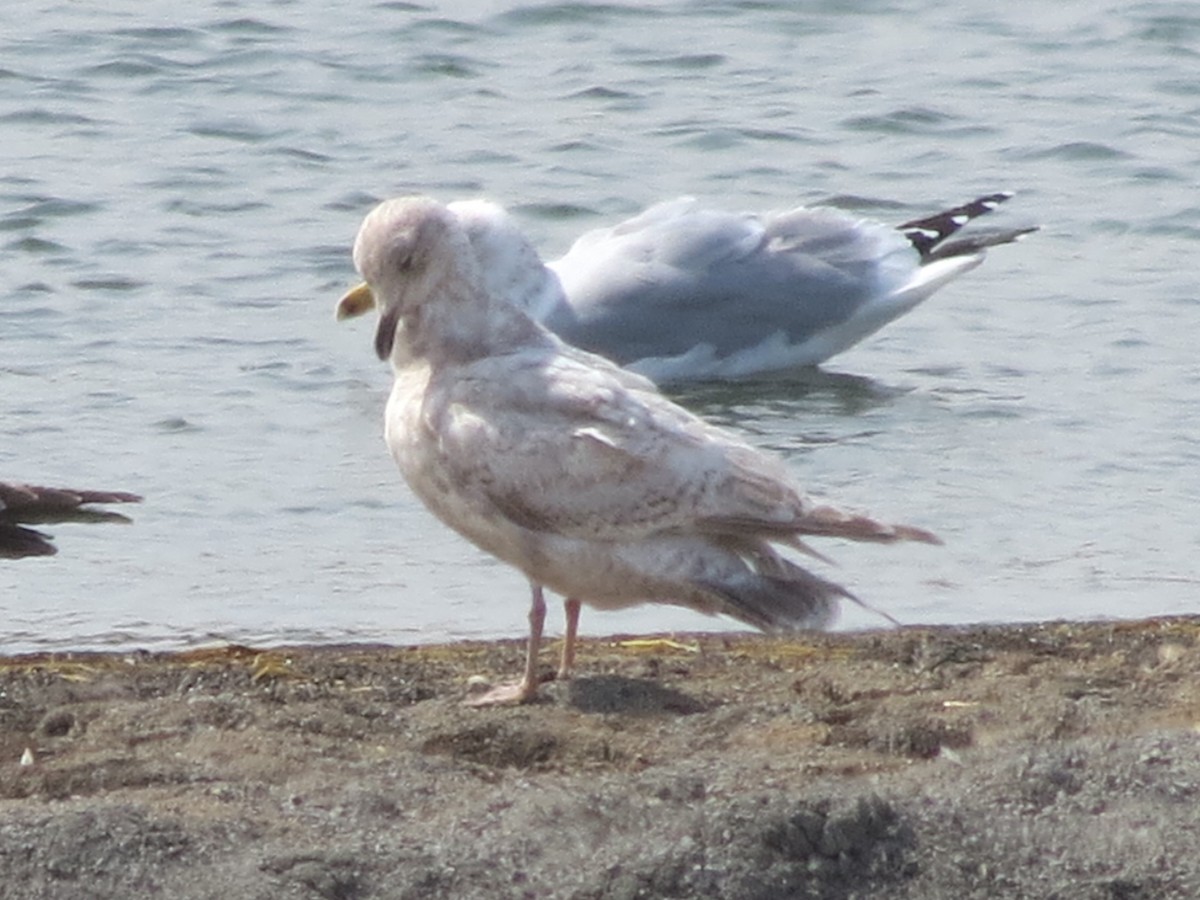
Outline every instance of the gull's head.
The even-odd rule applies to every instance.
[[[565,304],[566,300],[557,276],[545,266],[539,254],[520,229],[515,219],[500,205],[481,199],[451,202],[446,208],[452,212],[466,235],[481,270],[486,288],[495,296],[502,297],[539,321],[544,320],[552,311]],[[335,315],[338,321],[363,315],[375,308],[375,300],[369,284],[363,283],[348,291],[340,300]]]
[[[477,267],[467,238],[453,213],[437,202],[425,197],[407,197],[384,201],[369,213],[360,227],[353,249],[354,264],[366,283],[352,290],[338,303],[338,318],[362,314],[373,304],[379,307],[380,320],[375,342],[376,352],[382,360],[389,357],[395,344],[397,328],[402,317],[413,313],[443,287],[465,274],[477,279]]]

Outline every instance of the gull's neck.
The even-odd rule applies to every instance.
[[[471,245],[483,277],[483,282],[493,296],[502,297],[540,322],[567,303],[560,280],[555,272],[544,264],[540,256],[509,213],[497,204],[482,200],[452,202],[448,207],[457,217]]]
[[[430,295],[437,298],[431,302],[420,303],[400,316],[400,325],[392,355],[393,366],[399,368],[419,363],[435,366],[465,363],[491,356],[504,355],[523,348],[554,344],[554,338],[525,313],[503,299],[498,299],[479,283],[478,273],[455,273],[455,277],[446,278]]]

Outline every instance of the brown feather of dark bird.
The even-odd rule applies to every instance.
[[[65,489],[0,481],[0,558],[16,558],[52,555],[57,552],[48,535],[21,525],[68,522],[130,522],[128,517],[114,511],[88,508],[91,504],[104,504],[141,502],[142,497],[128,492]]]

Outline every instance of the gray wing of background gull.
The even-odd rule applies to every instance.
[[[934,215],[891,227],[830,208],[800,208],[765,215],[737,214],[705,208],[689,198],[663,202],[614,227],[590,231],[578,239],[563,258],[544,265],[503,208],[485,201],[466,201],[449,205],[462,221],[478,254],[490,289],[515,302],[571,344],[606,357],[658,382],[737,378],[823,363],[915,307],[944,285],[983,262],[988,247],[1015,241],[1036,227],[1004,228],[958,235],[959,229],[1011,197],[997,192]]]
[[[24,525],[69,522],[129,522],[127,517],[115,512],[91,508],[95,504],[107,504],[139,502],[142,498],[137,495],[125,492],[64,489],[7,482],[0,482],[0,558],[16,558],[53,555],[57,552],[48,535]]]

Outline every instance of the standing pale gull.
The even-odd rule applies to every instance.
[[[849,514],[806,499],[781,462],[691,414],[662,396],[650,381],[566,344],[488,286],[460,219],[448,208],[424,197],[384,201],[366,217],[354,245],[354,261],[377,301],[380,317],[374,345],[379,356],[391,362],[396,379],[386,409],[385,439],[410,488],[438,518],[483,549],[524,572],[533,587],[528,654],[523,680],[493,690],[477,703],[526,702],[538,692],[537,661],[545,613],[543,586],[566,598],[567,624],[560,673],[565,678],[572,667],[580,602],[609,610],[653,601],[729,616],[769,632],[826,626],[847,591],[780,556],[773,543],[805,549],[801,536],[817,535],[886,542],[904,539],[937,542],[929,532]]]
[[[989,246],[1011,242],[1036,229],[1028,227],[958,233],[963,226],[1010,198],[998,192],[939,213],[894,227],[862,219],[833,208],[800,208],[762,215],[734,214],[706,208],[687,198],[661,203],[616,226],[592,231],[579,238],[563,258],[545,265],[504,208],[480,199],[449,204],[468,234],[491,292],[508,298],[573,345],[594,352],[661,383],[736,378],[818,364],[842,352],[918,305],[941,287],[983,262]],[[343,317],[368,311],[372,302],[365,289],[340,308]]]

